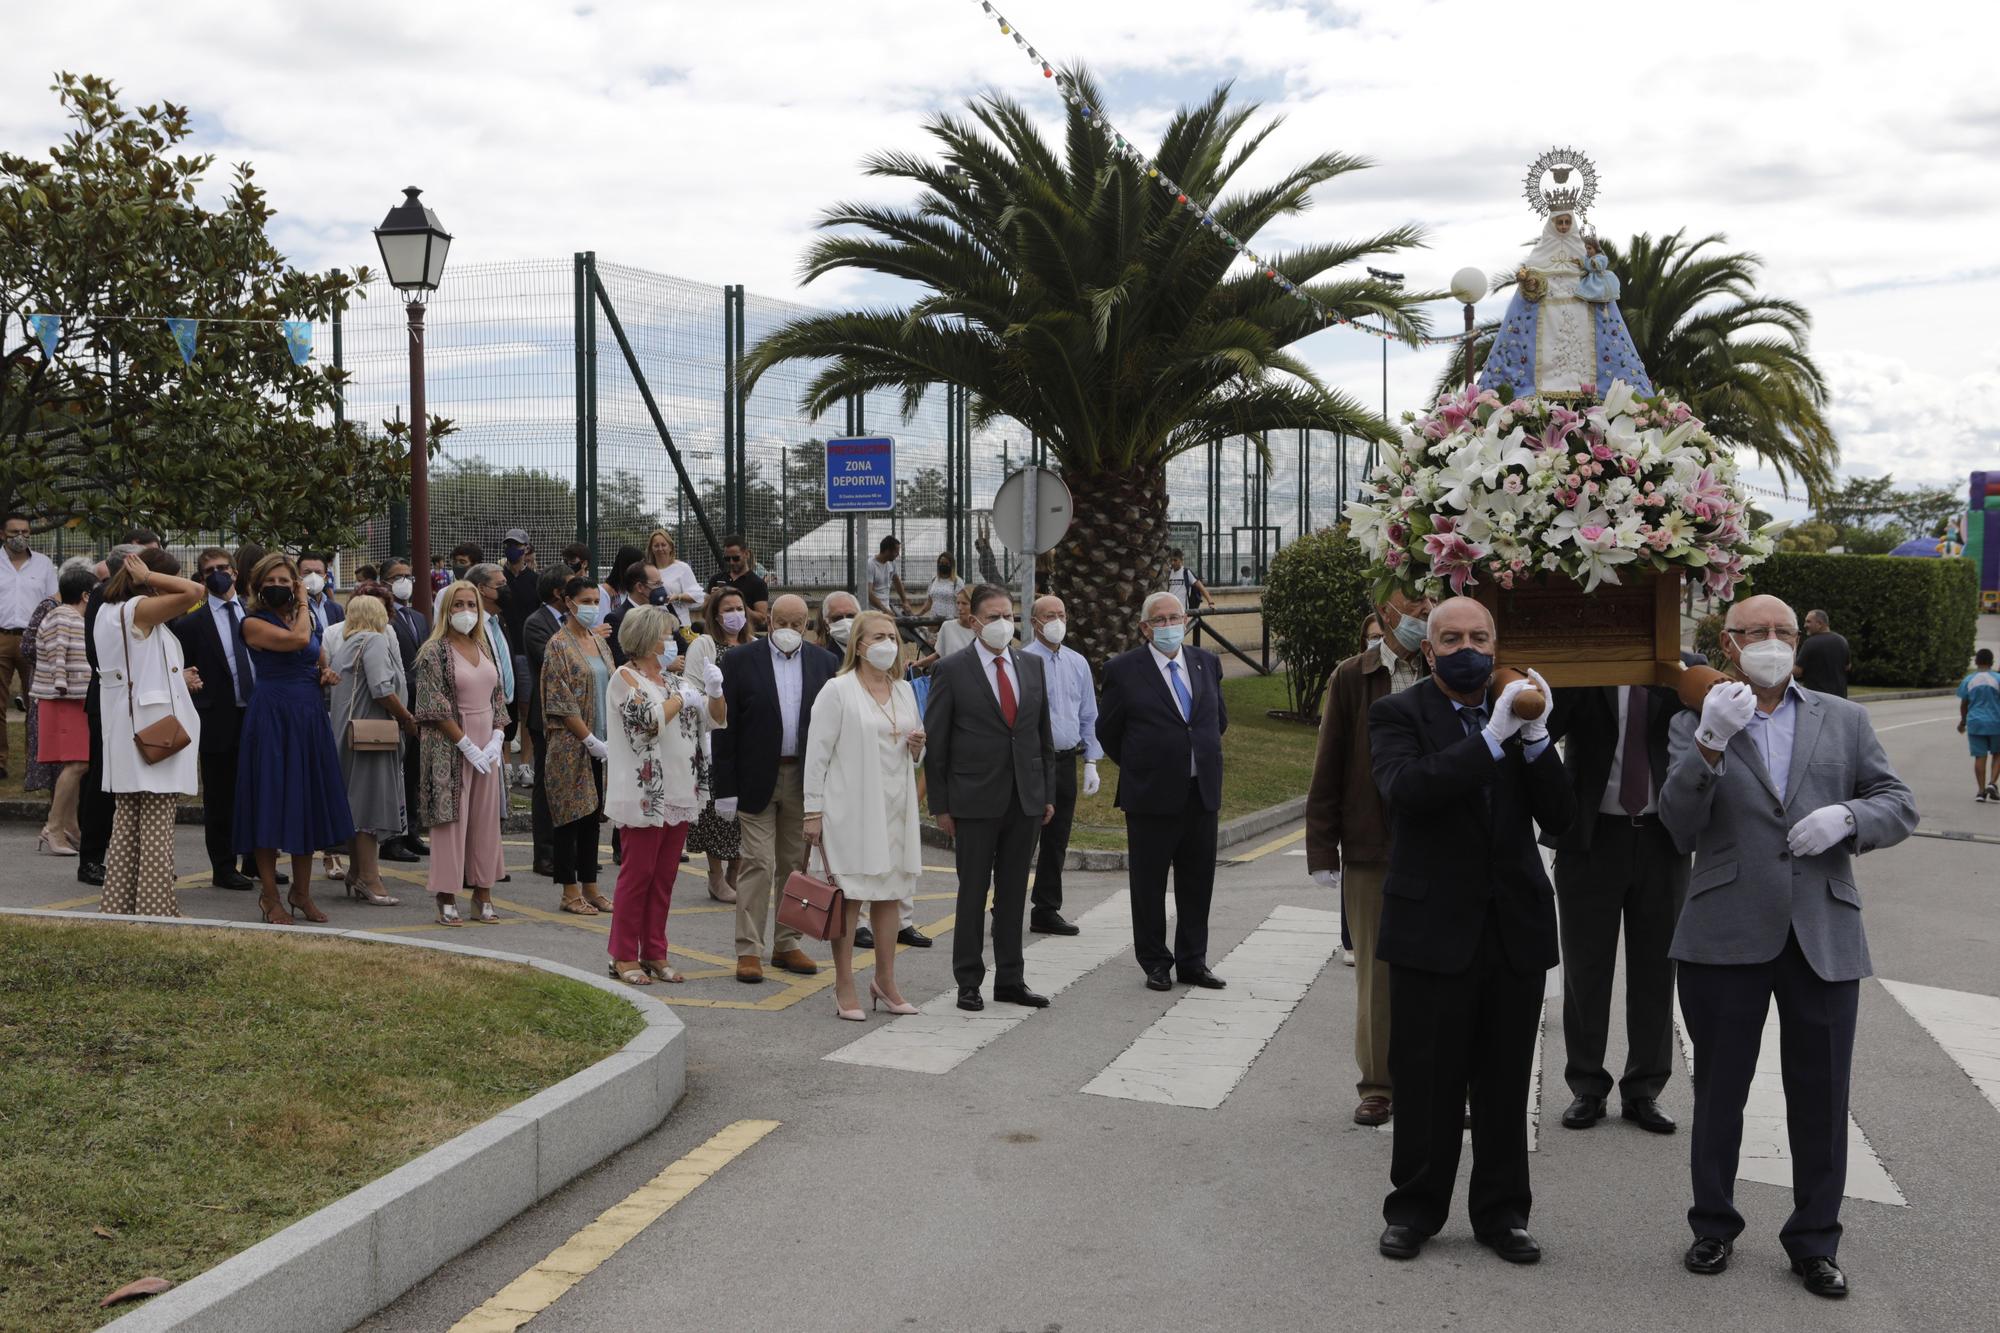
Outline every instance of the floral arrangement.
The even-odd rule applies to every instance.
[[[1353,535],[1380,567],[1379,594],[1397,584],[1418,595],[1461,594],[1487,577],[1505,589],[1552,572],[1567,575],[1589,592],[1604,582],[1619,583],[1621,569],[1686,570],[1727,601],[1747,570],[1770,556],[1786,520],[1751,529],[1732,454],[1712,438],[1685,405],[1664,394],[1642,397],[1620,380],[1612,384],[1602,403],[1585,409],[1532,397],[1505,402],[1491,390],[1446,396],[1425,416],[1407,414],[1400,444],[1385,447],[1362,500],[1346,506]]]

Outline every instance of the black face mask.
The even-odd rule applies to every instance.
[[[567,566],[573,572],[581,572],[585,567],[586,562],[582,559],[573,559],[567,562]]]
[[[496,608],[504,608],[508,606],[510,599],[510,589],[503,584],[499,589],[494,599]]]
[[[283,585],[270,585],[261,589],[259,595],[261,603],[271,611],[281,613],[290,609],[295,602],[295,590],[289,586]]]
[[[453,565],[453,580],[460,581],[464,580],[469,569],[469,565]]]
[[[937,573],[943,577],[950,577],[952,570],[950,563],[941,562],[937,566]]]
[[[1469,646],[1449,654],[1436,657],[1433,666],[1434,672],[1446,687],[1460,694],[1470,694],[1483,688],[1491,677],[1494,667],[1494,657]]]
[[[218,567],[210,570],[204,577],[204,582],[209,591],[217,597],[224,597],[233,585],[233,575],[225,568]]]

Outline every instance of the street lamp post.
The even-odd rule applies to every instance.
[[[390,284],[406,295],[409,340],[411,419],[410,456],[411,559],[413,575],[413,605],[427,617],[431,611],[432,592],[430,578],[427,421],[425,401],[424,316],[427,295],[438,287],[452,238],[444,231],[433,213],[419,201],[420,189],[407,186],[404,201],[392,208],[374,233]]]
[[[1452,293],[1463,305],[1465,337],[1465,379],[1468,390],[1474,385],[1475,305],[1487,293],[1488,285],[1485,273],[1477,267],[1467,266],[1453,275],[1451,286]]]

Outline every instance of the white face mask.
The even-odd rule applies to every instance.
[[[895,641],[884,639],[869,645],[865,651],[868,662],[879,670],[887,672],[894,666],[900,654],[899,644]]]
[[[391,582],[391,590],[394,597],[400,601],[407,601],[411,598],[413,591],[413,580],[407,577],[401,577]]]
[[[1004,617],[984,624],[980,630],[980,637],[987,646],[996,651],[1002,650],[1013,641],[1015,632],[1014,622],[1011,617]]]
[[[306,590],[309,594],[317,596],[324,590],[326,582],[325,577],[317,572],[311,572],[304,575],[302,582]]]
[[[833,622],[829,626],[829,633],[833,640],[844,647],[848,642],[851,636],[854,624],[854,618]]]
[[[1365,645],[1365,651],[1369,653],[1377,653],[1383,640],[1378,636],[1367,639]]]
[[[1066,620],[1053,620],[1046,623],[1042,628],[1041,632],[1044,639],[1051,645],[1059,645],[1063,642],[1066,632]]]
[[[449,622],[452,628],[461,634],[470,635],[478,625],[478,616],[476,612],[468,611],[461,611],[453,614]]]
[[[1770,639],[1750,644],[1740,650],[1739,664],[1746,678],[1760,688],[1774,688],[1790,680],[1796,654],[1793,646],[1777,639]]]
[[[790,628],[776,628],[771,635],[773,643],[780,652],[789,655],[796,652],[802,644],[802,634],[798,630]]]

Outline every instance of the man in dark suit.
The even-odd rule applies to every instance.
[[[1473,1156],[1467,1206],[1476,1238],[1510,1263],[1536,1263],[1541,1251],[1525,1227],[1531,1210],[1526,1115],[1546,970],[1559,960],[1553,895],[1536,843],[1535,824],[1558,836],[1570,825],[1575,801],[1544,720],[1526,721],[1513,710],[1524,681],[1489,694],[1498,636],[1487,608],[1469,597],[1442,602],[1428,619],[1429,679],[1376,701],[1368,710],[1373,777],[1390,810],[1391,846],[1376,956],[1391,966],[1390,1067],[1395,1093],[1391,1181],[1378,1248],[1387,1258],[1412,1259],[1448,1219],[1469,1091]]]
[[[1578,813],[1564,835],[1546,840],[1555,847],[1554,878],[1558,900],[1564,989],[1565,1079],[1575,1099],[1561,1116],[1564,1127],[1585,1130],[1604,1118],[1613,1081],[1604,1064],[1621,922],[1625,943],[1627,1057],[1619,1085],[1622,1117],[1653,1133],[1670,1134],[1677,1128],[1657,1100],[1675,1065],[1673,1007],[1675,967],[1667,952],[1688,885],[1689,857],[1680,853],[1658,817],[1658,796],[1666,777],[1670,722],[1682,708],[1672,688],[1636,686],[1569,687],[1556,691],[1549,723],[1551,739],[1566,743],[1564,761]],[[1683,665],[1707,665],[1704,656],[1689,653]]]
[[[541,574],[537,585],[538,605],[521,623],[528,699],[526,724],[535,755],[545,756],[545,719],[539,685],[548,643],[561,626],[563,615],[555,604],[567,579],[579,577],[566,568]],[[553,876],[553,826],[547,800],[545,763],[535,765],[531,794],[531,836],[534,873]],[[615,629],[611,641],[616,644]]]
[[[1106,754],[1120,767],[1116,806],[1125,813],[1128,836],[1128,877],[1135,952],[1150,989],[1168,991],[1175,968],[1182,983],[1218,990],[1226,984],[1208,968],[1206,956],[1222,785],[1221,735],[1227,728],[1219,661],[1211,652],[1184,644],[1187,614],[1174,592],[1157,592],[1145,599],[1140,620],[1149,643],[1110,659],[1105,665],[1097,733]],[[1165,896],[1169,871],[1173,874],[1177,918],[1174,948],[1166,946]]]
[[[412,604],[414,585],[413,567],[407,559],[392,556],[382,568],[383,581],[389,586],[395,605],[390,620],[401,655],[406,683],[414,690],[416,655],[430,633],[430,620]],[[402,762],[408,830],[404,835],[384,841],[379,851],[381,859],[412,863],[428,853],[430,849],[416,826],[418,785],[420,773],[419,745],[404,744]]]
[[[803,773],[812,709],[819,692],[839,670],[839,658],[803,638],[810,612],[804,598],[787,593],[770,605],[770,637],[730,649],[720,660],[728,725],[712,733],[714,793],[719,814],[740,820],[743,866],[736,890],[737,980],[748,983],[761,982],[766,923],[785,878],[805,862]],[[799,932],[774,923],[769,960],[774,967],[802,975],[815,975],[819,966],[802,948]]]
[[[214,888],[244,891],[257,887],[254,881],[238,864],[233,842],[233,818],[242,720],[255,682],[254,670],[241,628],[244,611],[238,596],[232,558],[226,550],[210,546],[198,554],[198,580],[207,587],[206,602],[168,623],[181,645],[187,666],[194,668],[204,687],[192,696],[201,724],[199,752],[205,842]]]
[[[982,584],[971,591],[970,604],[979,639],[974,646],[936,662],[924,717],[928,743],[925,761],[927,798],[940,831],[953,838],[959,883],[952,959],[960,1009],[983,1010],[981,988],[985,977],[983,916],[991,887],[995,1001],[1045,1008],[1048,998],[1029,990],[1024,981],[1022,942],[1028,879],[1040,827],[1052,818],[1055,755],[1042,662],[1016,648],[1012,595],[998,585]]]

